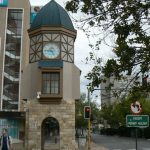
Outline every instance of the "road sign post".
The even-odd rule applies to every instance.
[[[136,129],[135,128],[136,140],[136,150],[137,150],[137,128],[139,127],[140,128],[144,128],[149,127],[149,116],[147,115],[127,115],[126,118],[126,126],[129,127],[135,127]]]
[[[135,143],[136,141],[136,150],[137,150],[138,146],[137,137],[138,139],[137,131],[138,133],[137,126],[135,130],[136,137],[135,141],[136,139]]]
[[[136,150],[137,150],[137,130],[138,126],[140,128],[144,128],[149,127],[149,116],[147,115],[138,115],[142,113],[142,104],[141,106],[140,101],[136,101],[132,103],[131,102],[130,109],[130,110],[133,115],[127,115],[126,118],[126,126],[129,127],[135,127],[135,132],[136,138],[135,136],[136,140]]]

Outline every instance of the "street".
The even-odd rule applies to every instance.
[[[116,136],[108,136],[104,135],[92,134],[92,139],[94,144],[95,143],[98,147],[100,146],[104,147],[107,150],[136,150],[135,144],[135,138],[122,137]],[[137,150],[150,150],[150,140],[144,139],[138,139],[138,148]]]

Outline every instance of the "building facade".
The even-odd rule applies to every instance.
[[[121,98],[127,96],[129,91],[132,87],[133,85],[134,77],[132,76],[126,76],[122,79],[118,80],[113,76],[109,78],[106,78],[106,82],[102,82],[101,85],[101,103],[102,107],[104,105],[108,105],[114,103],[116,100]],[[139,82],[139,85],[142,85],[142,78],[140,77],[135,81]],[[118,95],[118,97],[116,96],[115,95],[116,92]],[[108,87],[111,85],[111,88]]]
[[[22,79],[25,61],[27,62],[26,57],[27,59],[27,52],[29,48],[29,41],[27,29],[30,27],[29,17],[30,19],[30,4],[28,0],[22,0],[24,1],[16,0],[11,1],[7,0],[4,0],[0,1],[0,131],[3,127],[8,128],[9,132],[13,138],[22,139],[23,141],[25,134],[25,124],[24,126],[25,118],[25,114],[21,109],[21,91],[23,91]]]
[[[69,16],[65,10],[57,3],[53,0],[51,0],[49,3],[42,7],[32,23],[30,29],[28,30],[30,39],[30,43],[29,60],[30,63],[28,68],[29,78],[26,80],[29,81],[27,90],[29,91],[27,99],[29,100],[28,107],[28,114],[29,118],[27,126],[29,131],[28,138],[28,149],[43,149],[41,150],[55,149],[53,148],[64,150],[68,149],[71,150],[76,149],[75,134],[75,100],[80,98],[80,93],[79,83],[80,74],[80,70],[75,66],[74,61],[74,44],[76,37],[76,31],[73,26],[72,22]]]
[[[24,150],[49,150],[51,149],[72,150],[76,149],[75,134],[75,100],[80,98],[80,70],[74,65],[74,44],[77,33],[68,14],[59,4],[52,0],[42,8],[37,14],[30,26],[30,4],[28,0],[14,0],[12,1],[8,1],[0,7],[0,18],[3,22],[0,21],[0,38],[1,42],[0,47],[0,84],[1,95],[0,100],[1,100],[0,107],[1,105],[0,119],[0,128],[7,127],[12,137],[24,141]]]

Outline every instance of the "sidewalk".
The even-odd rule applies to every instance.
[[[11,138],[11,141],[12,145],[11,143],[12,150],[24,150],[24,142],[22,140]]]
[[[91,145],[91,150],[109,150],[105,148],[96,144],[92,142]]]
[[[83,138],[79,139],[78,143],[79,142],[78,144],[79,148],[79,150],[88,150],[88,142],[87,144],[86,139],[81,139]],[[91,142],[90,147],[91,145],[91,150],[109,150],[101,146],[96,144],[93,142]]]

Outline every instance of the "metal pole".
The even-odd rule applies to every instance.
[[[88,120],[88,150],[92,149],[91,148],[91,129],[90,131],[91,126],[90,117]],[[88,88],[88,101],[90,107],[90,92]],[[91,114],[91,110],[90,108],[90,112]]]
[[[137,126],[135,130],[136,142],[136,150],[138,150],[137,147]]]
[[[92,149],[91,148],[91,134],[90,131],[91,133],[90,129],[91,125],[90,124],[90,117],[88,120],[88,150]]]

